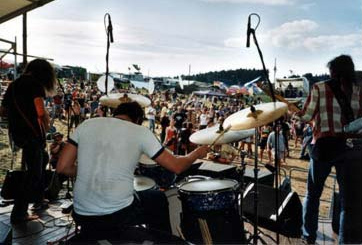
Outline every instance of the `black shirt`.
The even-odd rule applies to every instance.
[[[17,146],[21,147],[27,140],[37,138],[43,141],[45,140],[45,136],[43,130],[41,130],[37,120],[37,112],[34,103],[34,99],[38,97],[45,98],[45,93],[44,89],[31,75],[23,75],[10,84],[4,96],[4,100],[2,102],[2,106],[6,108],[8,113],[9,129],[11,136]],[[14,98],[18,107],[18,109],[14,102]]]
[[[85,98],[78,98],[77,101],[78,99],[78,103],[79,103],[81,108],[84,108],[85,104]]]
[[[185,113],[182,112],[178,113],[180,112],[176,112],[173,117],[175,121],[175,126],[177,129],[181,129],[182,127],[183,122],[184,122],[187,117]]]

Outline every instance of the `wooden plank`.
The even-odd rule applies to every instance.
[[[54,237],[65,234],[69,231],[68,230],[66,227],[54,227],[52,228],[45,228],[44,231],[40,232],[40,233],[21,238],[13,238],[13,242],[19,244],[44,244],[46,241],[50,240]]]
[[[51,223],[47,224],[43,224],[46,222],[40,222],[39,220],[37,221],[28,222],[25,227],[28,229],[21,228],[23,229],[19,229],[19,227],[15,226],[14,225],[14,230],[13,237],[14,241],[23,244],[35,243],[38,244],[38,242],[44,242],[52,238],[57,235],[65,233],[68,229],[66,227],[62,226],[51,225]],[[39,227],[39,224],[43,230],[39,231],[41,232],[36,233],[38,231],[32,226],[36,226]],[[72,222],[72,219],[70,219],[70,222]],[[35,233],[34,235],[30,234]],[[27,237],[22,237],[22,236],[26,236]],[[18,237],[20,238],[15,238]]]
[[[53,232],[49,233],[45,236],[42,236],[32,241],[35,244],[45,244],[49,241],[55,241],[66,236],[67,234],[71,234],[74,231],[75,227],[68,228],[66,227],[62,227],[55,230]]]

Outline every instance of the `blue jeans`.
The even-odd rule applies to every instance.
[[[339,186],[340,197],[341,207],[340,219],[339,242],[343,244],[344,230],[344,217],[345,213],[344,204],[345,177],[346,165],[344,161],[344,149],[341,149],[341,154],[337,158],[327,162],[320,161],[313,159],[313,154],[311,154],[308,176],[307,183],[307,191],[306,196],[304,200],[303,207],[303,236],[307,238],[312,241],[316,241],[318,226],[319,209],[320,199],[323,189],[325,181],[331,171],[332,166],[334,166],[336,170],[337,181]],[[310,145],[310,150],[312,147]],[[308,152],[312,152],[311,150]]]
[[[148,119],[149,124],[149,128],[153,133],[155,130],[155,120],[153,119]]]

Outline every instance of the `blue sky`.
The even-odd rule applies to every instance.
[[[191,74],[227,69],[250,68],[261,69],[261,63],[255,46],[252,42],[250,49],[245,48],[247,19],[249,14],[254,12],[260,14],[261,22],[256,33],[268,69],[273,70],[274,59],[277,59],[277,78],[290,74],[290,69],[296,74],[303,74],[309,72],[316,74],[327,73],[326,64],[330,59],[343,53],[353,57],[357,69],[362,70],[362,0],[339,1],[335,0],[217,0],[57,0],[28,13],[28,54],[53,58],[55,63],[63,65],[77,65],[82,66],[93,72],[105,72],[106,35],[103,20],[105,12],[112,16],[115,42],[110,47],[110,71],[125,72],[131,64],[139,64],[143,72],[152,76],[188,74],[191,63]],[[21,18],[17,18],[0,25],[0,38],[12,40],[17,36],[19,50],[22,50],[21,39]],[[256,25],[257,19],[252,17],[252,26]],[[7,46],[0,44],[1,49]]]

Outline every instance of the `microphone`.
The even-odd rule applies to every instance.
[[[251,22],[250,24],[251,20],[251,16],[250,14],[248,18],[247,31],[247,38],[246,47],[249,48],[250,46],[250,42],[251,26]]]
[[[108,17],[108,31],[110,35],[110,42],[112,43],[114,42],[113,35],[113,29],[111,20],[111,16],[109,14]]]

